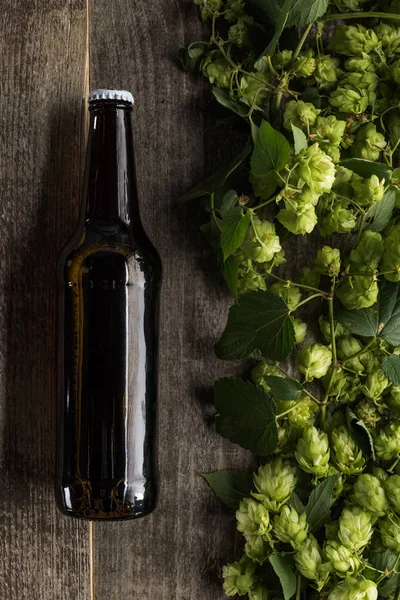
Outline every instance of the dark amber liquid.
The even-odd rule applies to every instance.
[[[128,234],[121,231],[118,225],[94,223],[87,230],[82,244],[63,259],[60,275],[61,365],[63,388],[59,429],[63,441],[58,463],[59,473],[57,494],[59,506],[64,513],[87,518],[131,518],[145,515],[153,509],[156,498],[154,454],[154,413],[156,393],[156,361],[157,347],[156,332],[160,268],[157,256],[150,252],[137,251]]]

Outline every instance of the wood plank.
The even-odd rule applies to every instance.
[[[56,372],[55,339],[56,302],[55,265],[59,250],[73,229],[77,215],[80,181],[82,115],[81,100],[85,82],[86,14],[85,0],[26,0],[19,3],[7,1],[3,3],[0,30],[0,59],[2,78],[0,101],[1,136],[0,145],[1,232],[0,241],[0,318],[2,334],[0,340],[0,424],[2,480],[0,490],[0,597],[9,600],[49,600],[62,599],[87,600],[89,596],[89,544],[87,523],[66,519],[56,511],[53,490],[55,446],[55,376]]]
[[[174,59],[178,45],[201,37],[202,27],[192,0],[117,1],[111,4],[106,0],[92,0],[91,5],[91,87],[120,87],[132,90],[136,100],[134,111],[136,160],[143,222],[162,257],[165,273],[162,296],[159,416],[159,460],[161,488],[159,506],[154,515],[138,522],[94,524],[94,579],[96,600],[213,600],[224,597],[219,583],[221,566],[229,558],[233,558],[235,539],[233,518],[222,509],[197,473],[224,467],[243,467],[249,464],[251,455],[218,437],[213,428],[210,388],[215,379],[233,366],[215,360],[212,347],[224,324],[229,300],[224,288],[216,283],[215,262],[206,249],[206,244],[198,230],[199,213],[175,201],[178,196],[234,154],[235,148],[223,141],[210,118],[196,110],[196,103],[204,104],[210,91],[198,78],[181,72]]]

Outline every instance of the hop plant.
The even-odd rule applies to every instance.
[[[370,102],[368,91],[364,89],[360,90],[356,89],[349,85],[344,85],[331,92],[329,103],[334,107],[343,112],[358,114],[365,112]]]
[[[202,63],[202,70],[204,75],[209,79],[210,83],[222,88],[229,88],[232,74],[232,70],[229,64],[225,58],[216,56],[214,52],[210,52],[205,58]]]
[[[260,584],[255,584],[248,593],[248,599],[251,600],[269,600],[269,594],[266,588],[265,588]]]
[[[358,552],[368,544],[373,534],[373,526],[371,513],[363,508],[357,506],[353,506],[348,508],[344,508],[339,519],[339,524],[338,537],[341,543],[350,550],[354,552]]]
[[[365,399],[358,403],[355,409],[355,413],[360,420],[371,430],[375,429],[376,425],[380,421],[381,417],[376,406],[373,401]]]
[[[371,276],[349,276],[339,287],[336,294],[343,304],[346,309],[351,310],[357,310],[363,308],[368,308],[375,304],[377,300],[379,291],[378,284],[375,278]]]
[[[299,515],[295,508],[287,505],[282,508],[282,509],[279,515],[275,515],[273,524],[274,534],[282,542],[291,544],[296,550],[302,542],[306,539],[308,531],[307,517],[305,513]]]
[[[245,4],[244,0],[226,0],[224,11],[225,11],[224,18],[229,22],[235,22],[245,15]]]
[[[366,73],[375,73],[376,67],[372,55],[366,53],[362,53],[361,57],[357,56],[357,57],[350,58],[346,61],[344,66],[346,70],[351,72]]]
[[[389,507],[385,492],[386,487],[382,487],[380,480],[376,477],[370,474],[363,473],[359,475],[353,487],[353,492],[351,498],[352,502],[366,509],[378,517],[384,516]]]
[[[381,153],[386,148],[386,140],[383,134],[379,133],[376,128],[375,124],[371,123],[368,123],[360,128],[356,134],[354,144],[351,149],[351,154],[355,157],[373,161],[377,161]]]
[[[251,498],[245,498],[240,504],[239,509],[236,513],[237,523],[237,529],[246,536],[261,536],[267,534],[271,528],[268,510],[259,502]]]
[[[326,237],[334,233],[350,233],[356,226],[356,214],[350,207],[349,209],[350,203],[346,200],[337,198],[336,193],[331,195],[325,195],[324,202],[319,203],[318,208],[318,228],[322,236]]]
[[[391,58],[397,55],[400,55],[400,35],[399,28],[384,22],[380,22],[374,29],[375,32],[382,46],[383,51],[387,58]]]
[[[304,428],[314,424],[314,420],[318,407],[316,403],[312,401],[309,397],[302,397],[288,415],[288,419],[290,423],[293,427],[304,429]]]
[[[289,204],[289,208],[281,209],[278,214],[277,217],[280,222],[287,230],[296,235],[303,235],[312,232],[317,222],[317,217],[315,209],[312,205],[305,205],[300,208],[294,209]]]
[[[357,574],[363,566],[362,562],[358,556],[351,550],[337,541],[328,539],[323,548],[323,555],[326,561],[329,562],[334,572],[340,577],[345,577]]]
[[[351,266],[355,268],[358,272],[363,271],[372,271],[377,269],[384,251],[384,246],[381,234],[371,231],[366,231],[361,234],[356,248],[352,250],[350,254]]]
[[[374,445],[377,456],[383,460],[390,460],[396,457],[400,452],[400,422],[386,425],[378,431],[374,438]]]
[[[382,270],[386,273],[384,278],[394,282],[400,281],[400,224],[394,226],[386,238],[384,244],[385,248],[381,264]]]
[[[336,28],[329,48],[335,52],[349,56],[362,56],[363,53],[368,54],[380,47],[380,43],[376,34],[372,29],[367,29],[361,25],[357,24],[358,25],[340,25]]]
[[[379,520],[379,526],[383,547],[394,550],[398,553],[400,552],[400,522],[399,518],[395,516],[389,517]]]
[[[321,549],[315,537],[311,533],[302,543],[298,548],[294,555],[294,560],[298,570],[306,579],[313,580],[323,585],[327,580],[329,576],[329,571],[323,563]]]
[[[317,117],[321,111],[314,106],[313,104],[308,102],[292,100],[287,103],[285,109],[283,121],[283,127],[289,131],[292,131],[292,124],[301,128],[307,126],[313,126]]]
[[[291,317],[291,322],[292,322],[295,334],[295,343],[297,344],[301,344],[305,339],[307,331],[307,324],[299,318],[295,318]]]
[[[268,557],[269,543],[263,536],[257,535],[251,536],[245,536],[246,541],[244,549],[245,555],[250,559],[262,565]]]
[[[384,179],[380,180],[376,175],[372,175],[369,179],[364,179],[355,175],[352,180],[351,184],[355,194],[355,198],[358,204],[364,207],[370,207],[377,202],[379,202],[383,197],[385,189],[385,184]]]
[[[340,59],[330,56],[332,55],[324,55],[322,54],[316,57],[315,69],[313,75],[316,81],[321,89],[331,89],[336,83],[341,72],[339,67],[340,63]]]
[[[368,580],[349,577],[333,589],[329,595],[327,600],[377,600],[378,596],[378,590],[375,582]]]
[[[383,483],[383,486],[391,508],[397,513],[400,514],[400,476],[396,474],[386,478]]]
[[[301,293],[299,288],[291,284],[277,281],[270,286],[270,291],[280,296],[286,303],[290,310],[294,310],[297,306],[301,299]]]
[[[321,477],[326,476],[329,468],[329,464],[330,452],[329,448],[328,437],[323,431],[319,431],[316,427],[311,426],[304,429],[302,436],[298,441],[296,449],[295,456],[301,468],[305,471]]]
[[[335,177],[335,167],[331,158],[319,148],[318,143],[315,143],[306,149],[302,150],[296,158],[298,165],[296,169],[296,173],[299,179],[300,186],[305,184],[313,191],[318,194],[330,191],[332,187]]]
[[[339,275],[341,262],[340,261],[340,250],[332,248],[328,246],[324,246],[317,254],[315,261],[314,259],[315,268],[320,274],[326,275],[330,277],[335,277]]]
[[[278,236],[276,234],[274,224],[266,220],[261,221],[258,217],[253,217],[252,226],[249,227],[245,239],[240,248],[244,255],[246,257],[258,263],[263,263],[272,260],[277,253],[281,251],[281,247]]]
[[[330,322],[328,321],[321,315],[319,318],[319,326],[322,334],[327,343],[331,343],[331,329]],[[344,336],[348,336],[349,332],[339,321],[333,320],[334,337],[336,339],[340,338]]]
[[[252,23],[253,19],[249,17],[240,17],[235,24],[231,25],[228,31],[228,40],[240,48],[250,45],[249,44],[249,40],[248,29],[247,25]]]
[[[257,579],[254,573],[256,568],[256,563],[252,561],[246,556],[244,555],[239,562],[236,562],[225,565],[222,572],[223,580],[223,587],[224,591],[227,596],[234,596],[236,595],[243,596],[250,592],[252,586],[256,584]]]
[[[194,0],[194,3],[200,7],[200,12],[201,16],[204,21],[210,18],[212,18],[213,14],[223,9],[223,0]]]
[[[296,354],[296,361],[298,368],[305,376],[307,381],[311,381],[315,378],[321,378],[327,373],[332,362],[332,351],[328,347],[318,343],[307,344]]]
[[[331,437],[332,443],[332,458],[338,469],[343,473],[349,475],[353,475],[362,472],[365,462],[361,451],[356,444],[345,426],[340,426],[332,431]]]
[[[369,373],[366,380],[364,385],[362,387],[362,391],[364,395],[373,400],[379,399],[386,389],[390,386],[390,382],[381,369],[377,369],[377,370]]]
[[[252,492],[252,496],[263,504],[267,510],[278,512],[281,508],[289,499],[295,488],[297,481],[296,469],[287,461],[283,461],[279,456],[268,463],[259,467],[257,474],[254,474],[254,484],[258,493]]]
[[[340,359],[345,362],[347,366],[358,373],[363,373],[364,369],[364,366],[359,357],[349,358],[361,351],[363,347],[360,341],[352,336],[343,336],[338,340],[337,347],[337,353]]]
[[[314,57],[314,52],[311,48],[305,52],[299,55],[293,63],[292,68],[294,72],[296,77],[304,78],[309,77],[313,74],[316,68],[316,60]]]
[[[288,65],[292,59],[293,53],[293,52],[294,51],[285,49],[286,50],[279,51],[274,55],[273,60],[274,67],[277,69],[282,69]]]
[[[386,399],[388,404],[392,410],[396,415],[400,413],[400,386],[392,386],[390,394]]]

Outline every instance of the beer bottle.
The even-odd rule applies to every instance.
[[[144,230],[140,219],[135,177],[131,123],[133,97],[129,92],[113,90],[93,90],[89,96],[90,125],[81,218],[74,234],[61,253],[58,271],[59,301],[59,381],[58,389],[56,498],[59,509],[66,515],[90,519],[126,519],[144,516],[153,510],[156,498],[155,447],[154,431],[157,384],[157,362],[158,306],[161,271],[160,259]]]

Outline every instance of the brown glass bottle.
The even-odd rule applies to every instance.
[[[157,253],[145,233],[140,221],[135,176],[131,126],[132,98],[129,93],[109,90],[96,90],[89,95],[90,126],[81,219],[73,236],[61,253],[58,271],[59,299],[59,368],[56,497],[59,509],[66,515],[91,519],[123,519],[144,516],[154,509],[156,498],[155,445],[155,413],[157,382],[158,299],[161,276],[161,264]]]

